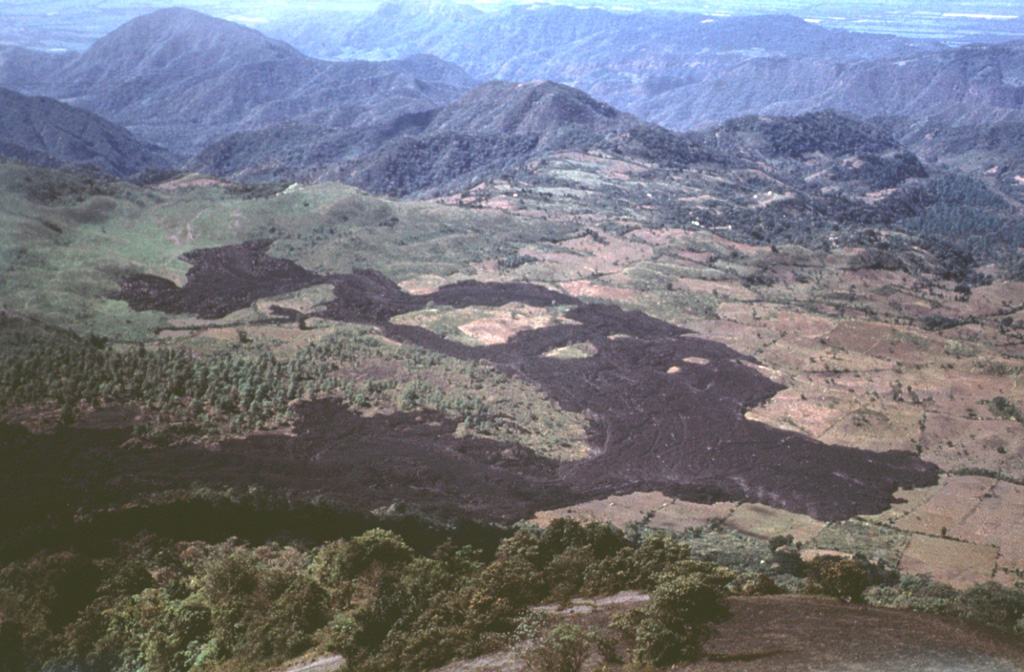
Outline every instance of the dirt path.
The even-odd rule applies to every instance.
[[[339,669],[344,661],[344,657],[339,655],[319,659],[294,667],[288,668],[276,672],[333,672]]]

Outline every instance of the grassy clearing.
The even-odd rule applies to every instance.
[[[475,274],[474,266],[533,241],[574,230],[574,224],[543,223],[515,218],[505,213],[489,213],[428,203],[395,202],[373,197],[343,185],[329,184],[250,194],[217,185],[161,191],[24,167],[4,163],[0,168],[0,187],[7,186],[0,208],[6,228],[0,243],[0,297],[5,310],[121,340],[146,341],[167,321],[156,314],[131,314],[123,304],[105,298],[117,290],[119,278],[132,273],[152,273],[183,284],[188,267],[179,257],[186,251],[262,238],[276,239],[271,251],[316,272],[347,272],[357,268],[374,268],[399,281],[430,273],[457,280]]]

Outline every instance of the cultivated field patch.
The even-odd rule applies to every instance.
[[[951,539],[921,534],[914,534],[902,555],[899,565],[900,571],[913,574],[930,576],[933,580],[946,583],[956,588],[966,588],[992,579],[995,571],[999,550],[994,546],[963,542]]]
[[[811,540],[809,546],[813,548],[832,550],[850,554],[861,552],[873,561],[883,560],[890,568],[897,565],[909,541],[909,535],[903,531],[858,518],[846,520],[829,523]]]
[[[936,536],[942,536],[961,524],[978,506],[982,499],[991,493],[997,482],[993,479],[979,476],[951,476],[941,486],[937,487],[931,497],[913,510],[897,520],[895,524],[898,528],[908,531]]]
[[[723,522],[724,526],[755,537],[766,539],[779,535],[792,534],[795,541],[808,542],[826,527],[825,523],[807,516],[796,514],[780,509],[754,503],[745,503],[738,505]]]
[[[953,526],[948,530],[948,536],[979,544],[995,546],[999,548],[998,565],[1014,572],[1024,571],[1024,536],[1021,532],[1022,514],[1024,514],[1024,486],[997,480],[981,497],[976,506],[960,523]]]

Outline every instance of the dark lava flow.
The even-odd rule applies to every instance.
[[[615,494],[656,490],[687,501],[755,501],[828,521],[879,512],[891,505],[895,489],[936,484],[939,468],[906,451],[873,452],[827,444],[743,418],[743,411],[770,398],[782,388],[750,367],[753,360],[729,348],[642,313],[607,305],[583,303],[567,295],[531,284],[460,282],[422,296],[411,296],[378,272],[364,271],[343,275],[314,275],[291,262],[265,256],[270,243],[263,242],[194,251],[187,258],[193,265],[184,288],[152,276],[136,276],[124,282],[119,296],[135,308],[218,317],[263,298],[319,283],[333,283],[335,295],[315,316],[377,325],[387,337],[464,359],[484,359],[541,387],[565,409],[586,412],[592,419],[589,437],[596,455],[580,462],[560,463],[540,458],[517,446],[454,436],[454,423],[424,412],[363,419],[333,400],[302,404],[295,437],[262,436],[227,442],[219,455],[229,460],[208,472],[214,480],[229,467],[231,455],[250,465],[269,484],[331,494],[355,506],[375,507],[400,499],[431,509],[507,521],[540,510]],[[566,316],[574,322],[519,333],[504,344],[474,347],[454,342],[419,327],[391,324],[390,318],[431,303],[455,306],[498,306],[514,301],[536,306],[569,305]],[[553,348],[587,341],[597,349],[595,355],[577,360],[542,356]]]

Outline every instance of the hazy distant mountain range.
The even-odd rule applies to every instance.
[[[48,62],[19,50],[0,62],[0,82],[18,86],[18,80],[29,76],[36,84],[25,88],[57,98],[120,123],[144,139],[162,144],[174,155],[185,158],[205,143],[230,133],[286,122],[331,127],[359,127],[407,113],[432,109],[453,99],[473,81],[457,68],[428,57],[381,63],[357,62],[332,63],[309,58],[284,43],[270,39],[253,30],[189,10],[169,8],[135,19],[103,38],[81,55],[70,59],[54,55]]]
[[[80,109],[124,127],[104,126],[121,143],[84,143],[106,158],[93,160],[55,149],[83,145],[56,135],[82,125],[44,123],[49,133],[45,142],[32,129],[41,122],[23,123],[25,102],[4,106],[5,155],[47,164],[87,161],[119,176],[149,167],[180,166],[242,180],[345,180],[376,191],[399,194],[451,191],[550,151],[604,146],[614,134],[656,123],[671,129],[709,128],[740,115],[794,115],[826,109],[877,120],[898,137],[921,143],[931,137],[920,128],[1024,122],[1024,43],[948,49],[932,43],[830,30],[789,16],[719,18],[652,11],[627,14],[549,6],[484,13],[466,6],[449,5],[424,11],[411,4],[387,4],[363,20],[302,22],[288,29],[302,49],[324,55],[394,60],[320,60],[249,28],[186,9],[161,10],[130,21],[79,54],[53,54],[12,47],[0,48],[0,84],[25,94],[50,97],[52,110]],[[105,149],[133,142],[146,150]],[[492,79],[529,82],[479,84]]]
[[[1000,120],[1021,115],[1022,51],[1020,44],[947,49],[938,43],[828,29],[791,16],[718,17],[650,11],[625,14],[560,6],[516,7],[488,14],[465,6],[441,6],[426,12],[416,4],[388,3],[361,21],[299,20],[275,31],[308,53],[337,58],[394,58],[421,51],[455,62],[479,79],[498,78],[519,81],[542,78],[571,85],[644,119],[680,130],[710,124],[746,114],[797,114],[815,109],[831,108],[860,115],[906,115],[917,118],[938,115],[949,122]]]

